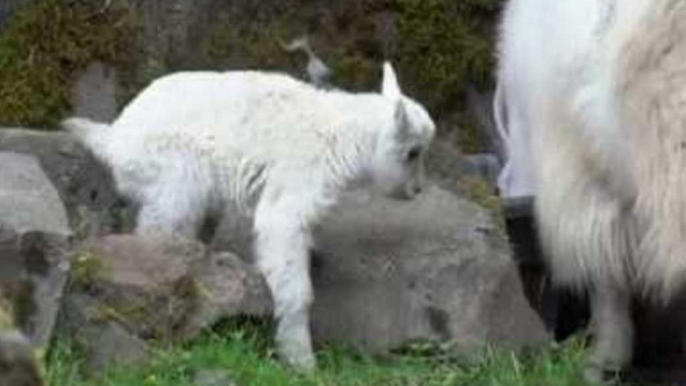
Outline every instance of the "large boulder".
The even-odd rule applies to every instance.
[[[0,291],[12,302],[15,321],[36,347],[46,347],[50,340],[69,266],[68,252],[71,233],[64,208],[55,189],[41,169],[36,159],[26,155],[0,152],[0,236]]]
[[[344,207],[323,226],[316,238],[317,250],[314,271],[316,298],[313,316],[314,334],[322,340],[348,340],[374,350],[385,350],[399,346],[408,341],[424,338],[451,342],[458,352],[471,353],[487,344],[514,349],[543,342],[548,338],[543,325],[526,301],[515,265],[501,229],[494,224],[487,210],[434,186],[414,202],[405,203],[377,200],[365,205]]]
[[[67,211],[69,223],[77,238],[130,230],[133,222],[132,212],[118,195],[109,169],[97,161],[87,149],[78,142],[74,136],[66,132],[45,132],[15,128],[1,128],[0,133],[0,150],[32,155],[38,160],[46,175],[54,185]]]
[[[96,370],[109,363],[139,362],[148,356],[146,340],[185,341],[193,338],[203,329],[212,325],[222,318],[241,315],[269,315],[271,311],[271,299],[261,276],[232,253],[210,253],[201,242],[179,239],[145,238],[134,235],[111,235],[90,240],[75,248],[69,293],[60,318],[60,332],[74,337],[85,347],[89,369]]]
[[[470,354],[487,344],[514,349],[546,342],[548,336],[540,319],[528,304],[503,229],[492,221],[492,212],[434,185],[415,201],[403,203],[381,199],[348,201],[329,217],[315,233],[312,272],[315,291],[312,319],[313,336],[318,342],[343,341],[377,352],[384,352],[417,340],[427,339],[453,343],[458,352]],[[220,225],[213,244],[216,249],[230,248],[246,255],[251,249],[248,219],[228,216],[227,220]]]

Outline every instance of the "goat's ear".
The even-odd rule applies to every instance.
[[[387,97],[396,98],[401,98],[401,92],[398,84],[396,75],[389,61],[385,61],[383,67],[382,94]]]
[[[394,119],[396,134],[396,138],[401,140],[407,138],[410,133],[410,121],[407,113],[405,104],[402,98],[398,98],[395,104]]]

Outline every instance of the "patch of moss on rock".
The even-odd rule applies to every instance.
[[[462,109],[457,115],[456,121],[457,123],[457,128],[456,143],[462,154],[475,154],[485,152],[488,146],[486,136],[478,122],[476,120],[467,109]]]
[[[461,176],[457,181],[457,190],[469,200],[483,207],[491,212],[493,220],[497,228],[504,236],[506,227],[503,209],[501,199],[496,195],[495,188],[481,178],[470,176]]]
[[[139,55],[140,35],[138,23],[132,11],[122,5],[113,5],[104,8],[104,2],[69,0],[42,0],[21,10],[15,14],[0,36],[0,125],[26,125],[47,128],[53,126],[69,111],[71,86],[80,72],[92,61],[98,60],[123,69],[130,68]]]
[[[103,275],[106,267],[101,259],[87,251],[83,251],[75,256],[71,263],[70,282],[72,289],[78,290],[82,290],[86,289],[96,280]]]
[[[99,299],[100,303],[98,308],[92,316],[91,321],[98,322],[116,322],[129,331],[135,331],[136,335],[144,339],[160,340],[167,342],[186,339],[187,335],[185,330],[188,326],[188,322],[197,313],[202,294],[199,284],[193,277],[183,277],[173,283],[169,283],[144,290],[129,290],[121,296],[105,296]]]

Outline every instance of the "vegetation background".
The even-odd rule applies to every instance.
[[[76,79],[89,63],[96,60],[117,68],[119,81],[118,100],[120,107],[153,79],[167,72],[190,69],[258,69],[288,72],[302,78],[307,57],[287,52],[278,43],[307,34],[317,54],[331,67],[333,82],[337,87],[353,91],[370,91],[378,88],[382,61],[388,59],[395,64],[405,91],[426,105],[439,123],[442,132],[461,130],[453,138],[464,152],[484,151],[485,139],[473,110],[469,108],[466,96],[469,89],[480,94],[487,101],[493,85],[495,27],[503,0],[259,0],[3,0],[0,13],[0,126],[22,125],[52,130],[70,111],[70,91]]]

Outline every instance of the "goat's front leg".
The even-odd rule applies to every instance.
[[[585,374],[588,381],[595,383],[601,383],[607,372],[617,372],[629,364],[632,356],[634,331],[630,313],[631,295],[627,290],[623,289],[609,283],[595,283],[590,295],[591,307],[591,325],[595,340],[590,357],[586,365]]]
[[[258,206],[255,217],[255,229],[256,233],[255,246],[258,267],[264,276],[271,292],[274,303],[274,315],[277,321],[277,330],[275,339],[279,356],[287,363],[300,370],[309,371],[315,368],[315,360],[312,347],[309,322],[310,318],[310,308],[313,301],[313,293],[309,270],[309,251],[311,244],[311,236],[308,224],[304,224],[298,212],[294,210],[296,203],[279,202],[272,204],[262,204]]]

